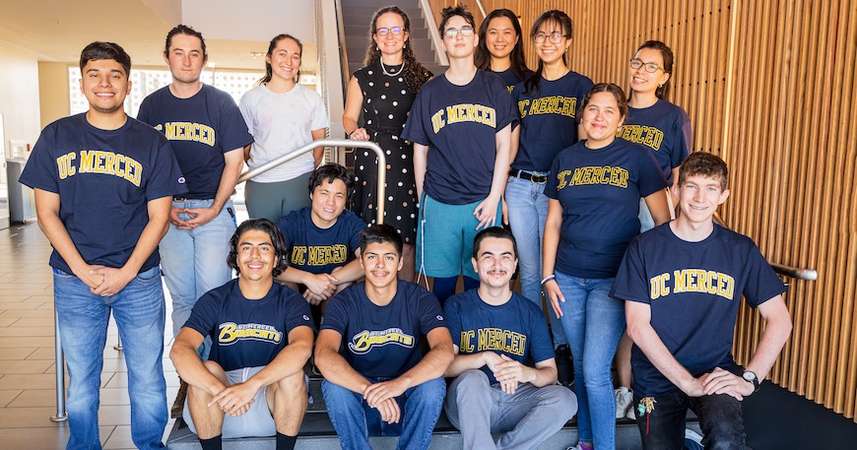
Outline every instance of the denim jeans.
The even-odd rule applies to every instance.
[[[575,375],[574,389],[578,400],[578,423],[580,440],[592,443],[599,449],[615,449],[615,404],[611,374],[611,364],[620,339],[625,330],[624,302],[608,296],[614,279],[587,279],[556,272],[556,280],[565,299],[565,303],[560,303],[563,314],[561,321],[571,349]]]
[[[389,424],[383,422],[378,411],[367,404],[360,394],[327,381],[322,381],[322,390],[329,417],[338,435],[342,450],[363,450],[371,448],[367,436],[400,436],[396,449],[407,450],[427,450],[431,442],[432,433],[443,405],[447,386],[443,378],[437,378],[406,390],[404,394],[397,399],[402,415],[399,423]],[[375,382],[382,380],[369,380]]]
[[[640,198],[640,207],[638,217],[640,221],[641,225],[640,233],[643,233],[651,229],[655,226],[654,220],[644,198]]]
[[[546,183],[537,183],[516,177],[510,176],[507,183],[505,194],[510,225],[517,244],[519,266],[519,272],[522,294],[541,307],[541,287],[540,283],[542,274],[541,267],[542,243],[547,215],[549,198],[543,194]],[[567,344],[566,338],[559,321],[553,313],[549,311],[550,322],[554,346]]]
[[[54,296],[62,346],[68,367],[70,379],[67,404],[70,432],[67,449],[100,449],[98,414],[102,364],[109,317],[112,312],[118,328],[128,371],[128,387],[131,406],[131,424],[132,438],[136,447],[142,449],[164,448],[161,440],[167,421],[166,389],[162,363],[164,342],[165,305],[159,268],[154,267],[141,273],[116,295],[103,297],[91,293],[89,287],[76,277],[56,269],[53,270]]]
[[[217,216],[210,222],[191,230],[181,230],[170,224],[168,231],[160,243],[159,250],[166,284],[171,296],[173,307],[171,316],[173,337],[176,336],[189,317],[192,309],[198,298],[210,290],[222,285],[232,278],[232,269],[228,266],[226,261],[229,249],[229,241],[236,228],[235,212],[231,201],[228,201]],[[206,208],[211,206],[213,200],[182,200],[173,202],[173,208]],[[207,339],[203,349],[209,348],[211,342]],[[188,218],[183,215],[179,215],[184,220]]]
[[[726,450],[744,450],[746,446],[741,402],[728,395],[709,395],[690,399],[680,390],[650,397],[641,397],[635,393],[633,405],[644,449],[671,450],[683,450],[684,444],[686,411],[689,407],[698,416],[703,435],[702,443],[705,449]]]

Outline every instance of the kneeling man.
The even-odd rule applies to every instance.
[[[442,408],[446,385],[442,376],[453,357],[452,342],[438,301],[432,294],[415,284],[398,279],[398,272],[402,266],[402,239],[396,230],[388,225],[375,225],[363,230],[359,250],[359,259],[365,274],[365,280],[346,289],[329,301],[323,316],[315,352],[315,363],[326,379],[321,385],[330,418],[337,433],[343,450],[364,450],[370,448],[368,435],[400,435],[397,449],[428,449],[433,429]],[[430,350],[424,353],[420,344],[425,339]],[[344,341],[343,352],[339,348]]]
[[[312,322],[308,305],[300,295],[284,286],[273,282],[273,277],[284,271],[286,255],[282,236],[276,226],[265,218],[242,222],[231,239],[228,264],[238,272],[238,278],[204,294],[195,305],[188,320],[181,329],[171,350],[171,358],[180,376],[189,386],[183,418],[198,436],[204,450],[221,449],[221,437],[276,436],[277,450],[293,449],[307,405],[307,392],[303,368],[312,351],[313,339]],[[207,335],[211,337],[212,347],[207,361],[202,361],[196,351]]]
[[[536,449],[573,417],[578,408],[574,392],[557,383],[557,371],[552,343],[542,311],[534,303],[510,290],[510,281],[517,265],[517,248],[512,232],[499,227],[491,227],[479,232],[474,239],[472,264],[480,279],[480,288],[467,291],[451,298],[446,302],[445,311],[457,355],[445,373],[447,377],[454,377],[446,402],[448,418],[461,431],[465,449]],[[495,441],[491,433],[499,435]]]
[[[683,449],[686,409],[691,408],[699,418],[704,435],[702,443],[706,449],[746,449],[741,401],[755,392],[770,370],[791,331],[791,321],[782,297],[785,288],[751,239],[714,223],[712,219],[717,207],[727,199],[727,166],[719,157],[699,151],[690,155],[680,168],[677,187],[680,211],[678,218],[640,235],[628,247],[610,295],[626,301],[627,332],[635,344],[632,353],[635,411],[644,449]],[[731,354],[734,329],[742,295],[751,307],[758,309],[765,323],[759,344],[743,370],[736,365]]]

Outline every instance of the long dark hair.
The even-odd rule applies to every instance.
[[[524,79],[530,72],[526,65],[522,41],[522,29],[518,18],[513,11],[503,8],[491,11],[485,18],[480,25],[478,33],[479,41],[475,57],[475,63],[478,68],[485,70],[490,70],[491,54],[487,48],[486,37],[490,23],[493,19],[503,17],[507,18],[511,21],[517,37],[517,41],[509,55],[511,64],[510,68],[518,79]]]
[[[410,20],[406,13],[397,6],[387,6],[376,11],[373,16],[370,24],[369,35],[369,43],[364,60],[364,66],[369,66],[378,63],[381,57],[381,51],[372,39],[377,30],[377,21],[379,17],[386,13],[393,13],[397,14],[403,19],[404,31],[410,33]],[[424,66],[417,61],[411,48],[406,40],[403,50],[403,64],[405,64],[403,72],[403,77],[407,86],[414,91],[418,90],[432,75]]]
[[[573,21],[565,12],[554,9],[545,12],[535,20],[532,26],[530,34],[530,38],[534,40],[536,35],[541,27],[547,23],[555,23],[559,25],[562,30],[564,36],[568,39],[573,39]],[[525,82],[525,92],[534,92],[538,91],[540,81],[542,77],[544,66],[543,61],[539,58],[536,72],[531,75]],[[562,56],[563,62],[567,67],[569,65],[568,56],[568,52],[563,52]]]
[[[668,100],[672,77],[674,60],[674,56],[671,48],[661,41],[655,40],[649,40],[640,45],[635,53],[645,48],[657,50],[661,53],[663,64],[663,71],[671,76],[663,85],[661,85],[656,90],[656,95],[659,99]]]
[[[275,263],[271,274],[276,277],[288,268],[288,249],[285,244],[285,240],[280,230],[274,223],[267,219],[261,219],[250,219],[245,221],[240,224],[230,239],[229,246],[229,252],[227,256],[227,263],[230,268],[240,272],[237,262],[238,248],[241,235],[247,231],[254,230],[266,232],[269,236],[275,252]]]
[[[272,66],[267,60],[271,58],[273,51],[280,40],[286,39],[290,39],[296,43],[299,48],[301,58],[303,53],[303,45],[301,41],[292,35],[286,33],[282,33],[274,37],[270,42],[266,55],[266,73],[264,77],[259,80],[258,85],[264,85],[271,81],[272,77]],[[298,83],[300,78],[300,68],[299,68],[295,79],[295,83]]]

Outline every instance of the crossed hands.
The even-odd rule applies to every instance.
[[[331,274],[308,274],[303,284],[307,287],[303,295],[308,302],[313,305],[317,305],[326,300],[336,293],[337,287],[340,282]]]
[[[172,207],[170,211],[169,221],[179,229],[186,230],[190,230],[207,223],[214,219],[220,212],[212,208],[180,208]],[[181,213],[190,218],[187,220],[182,220],[180,217]]]
[[[363,396],[369,406],[378,410],[383,421],[390,424],[399,422],[401,418],[401,412],[398,404],[396,398],[404,394],[408,387],[406,381],[397,378],[392,380],[371,384],[363,391]]]
[[[136,273],[130,273],[124,268],[112,268],[99,265],[87,265],[78,273],[74,274],[90,288],[91,293],[101,296],[111,296],[120,292],[136,275]]]
[[[503,354],[499,354],[489,351],[483,352],[485,358],[486,364],[500,384],[501,390],[505,393],[511,395],[515,393],[518,387],[519,383],[524,383],[532,381],[531,371],[524,365],[517,361],[510,358]]]
[[[717,367],[712,372],[704,374],[690,382],[688,386],[681,388],[689,397],[700,397],[706,395],[716,395],[723,394],[728,395],[740,401],[754,392],[755,388],[752,383],[745,380],[741,377],[719,367]]]
[[[216,404],[225,414],[232,416],[239,416],[245,414],[251,407],[255,399],[259,387],[248,380],[244,382],[235,384],[225,387],[216,394],[208,404],[208,408]]]

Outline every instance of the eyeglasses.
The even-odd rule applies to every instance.
[[[538,32],[534,37],[535,43],[541,43],[545,42],[545,40],[549,38],[552,43],[559,43],[562,39],[566,37],[562,32],[558,31],[554,31],[548,34],[543,32]]]
[[[402,27],[396,26],[391,27],[381,27],[376,29],[376,34],[382,37],[386,36],[391,33],[396,36],[401,35],[403,31],[404,31]]]
[[[460,35],[466,37],[473,36],[474,32],[474,28],[470,26],[465,25],[460,28],[451,27],[446,29],[444,32],[444,37],[449,38],[454,38]]]
[[[629,62],[629,67],[635,70],[640,69],[642,66],[646,72],[651,73],[656,73],[661,67],[654,63],[646,63],[641,60],[637,58],[632,58]]]

